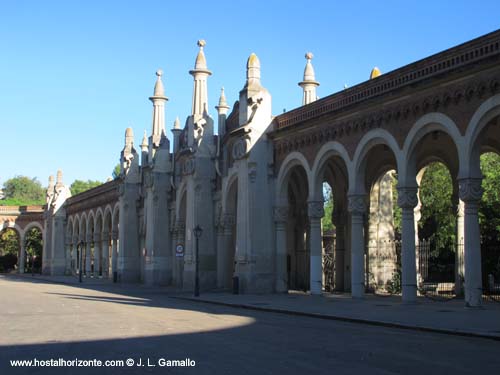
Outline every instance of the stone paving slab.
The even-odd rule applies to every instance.
[[[140,293],[163,293],[174,298],[248,309],[290,314],[383,326],[493,339],[500,341],[500,302],[485,302],[482,308],[465,308],[463,300],[434,301],[420,296],[416,304],[404,304],[398,296],[380,296],[368,295],[363,299],[353,299],[347,294],[324,294],[320,296],[301,293],[253,295],[236,295],[222,292],[202,293],[200,297],[195,297],[190,293],[182,292],[172,287],[155,287],[138,284],[113,283],[110,279],[84,278],[81,285],[77,276],[52,276],[24,274],[16,274],[9,277],[72,285],[86,288],[111,289],[122,294],[129,292]]]

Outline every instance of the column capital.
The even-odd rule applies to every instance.
[[[350,194],[352,195],[348,195],[348,211],[352,214],[363,214],[365,213],[367,209],[365,200],[366,196],[365,194]]]
[[[273,212],[273,218],[275,222],[279,223],[283,223],[287,221],[288,220],[289,208],[288,206],[275,206]]]
[[[118,230],[113,230],[112,233],[112,240],[118,240],[119,234]]]
[[[418,204],[418,196],[417,198],[418,186],[413,186],[411,187],[397,187],[398,194],[398,198],[397,205],[403,209],[414,209]]]
[[[318,200],[320,201],[308,201],[308,214],[309,218],[320,219],[324,216],[323,200]]]
[[[482,184],[482,178],[466,178],[458,180],[459,190],[459,196],[461,200],[467,203],[478,203],[481,199],[483,193]]]

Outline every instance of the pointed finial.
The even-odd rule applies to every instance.
[[[168,99],[165,96],[164,87],[161,78],[163,74],[163,73],[162,69],[158,69],[156,72],[157,79],[154,88],[154,92],[153,97],[162,98]]]
[[[257,84],[257,86],[260,86],[260,61],[256,54],[252,53],[249,57],[247,61],[247,82],[249,85],[253,84]]]
[[[314,55],[310,52],[308,52],[305,54],[305,58],[308,60],[312,60],[313,56]]]
[[[49,187],[52,186],[53,188],[54,184],[54,177],[55,176],[51,175],[49,177]]]
[[[141,145],[141,149],[146,149],[147,151],[148,147],[148,142],[147,133],[145,129],[144,132],[144,133],[142,141],[140,147]]]
[[[224,88],[223,86],[221,89],[221,92],[219,100],[219,107],[226,106],[228,106],[225,95]]]
[[[197,44],[200,49],[198,53],[196,58],[194,71],[190,71],[190,75],[198,70],[208,71],[207,70],[207,65],[206,60],[203,49],[206,44],[205,40],[201,39],[199,40],[198,40]],[[211,74],[210,71],[209,74]]]
[[[370,79],[373,79],[378,77],[382,74],[378,67],[374,67],[371,72],[370,75]]]
[[[180,129],[180,122],[179,117],[176,117],[174,124],[173,129],[178,130]]]

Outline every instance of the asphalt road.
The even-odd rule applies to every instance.
[[[500,342],[489,340],[378,327],[225,307],[172,299],[159,290],[135,288],[125,289],[82,288],[0,276],[0,374],[50,374],[54,373],[103,374],[146,374],[150,373],[175,374],[394,374],[500,374]],[[35,360],[59,359],[74,360],[124,361],[123,366],[107,367],[33,367],[13,368],[10,361],[18,359]],[[169,360],[186,360],[195,362],[195,367],[161,367]],[[134,365],[129,368],[126,364],[126,359],[132,360]]]

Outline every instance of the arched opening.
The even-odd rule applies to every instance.
[[[0,273],[4,273],[11,272],[17,269],[18,259],[21,249],[21,238],[19,232],[13,228],[8,227],[0,230]]]
[[[336,153],[328,152],[319,162],[318,171],[314,181],[314,187],[316,191],[316,196],[323,196],[323,207],[324,215],[321,222],[322,232],[322,252],[323,290],[328,292],[337,291],[345,291],[349,284],[349,264],[350,264],[348,247],[346,241],[348,216],[347,207],[348,176],[347,167],[343,159]],[[321,187],[321,193],[318,192],[318,187]]]
[[[89,272],[87,276],[92,277],[97,276],[97,264],[95,242],[95,218],[93,212],[91,211],[88,217],[87,230],[87,252],[86,256],[87,268]]]
[[[421,293],[430,296],[451,297],[462,294],[461,287],[463,276],[463,235],[458,233],[457,221],[458,197],[454,195],[453,180],[449,170],[442,162],[435,161],[422,168],[422,176],[419,186],[419,204],[416,209],[420,211],[418,219],[417,265],[419,289]]]
[[[94,277],[101,277],[105,273],[103,270],[103,245],[102,241],[103,239],[103,235],[102,231],[103,225],[102,212],[98,211],[95,218],[94,237]]]
[[[397,147],[389,134],[382,137],[376,137],[368,141],[358,153],[359,157],[355,158],[356,176],[355,186],[351,189],[354,193],[351,204],[351,224],[350,228],[352,273],[351,274],[351,288],[353,296],[359,297],[363,292],[384,292],[397,293],[401,292],[401,272],[400,259],[401,249],[396,230],[395,222],[396,212],[395,207],[397,176],[397,159],[394,151]]]
[[[25,262],[24,268],[25,272],[34,273],[41,273],[42,269],[43,235],[41,230],[37,227],[32,227],[26,231],[24,235]]]
[[[423,126],[415,138],[411,140],[411,145],[408,149],[408,162],[405,180],[418,186],[417,203],[413,210],[413,218],[415,230],[415,251],[417,276],[416,280],[418,291],[422,294],[433,297],[454,297],[463,293],[464,265],[463,248],[463,204],[459,199],[459,190],[457,178],[459,169],[459,156],[457,146],[451,135],[453,128],[445,130],[444,125],[430,123]]]

